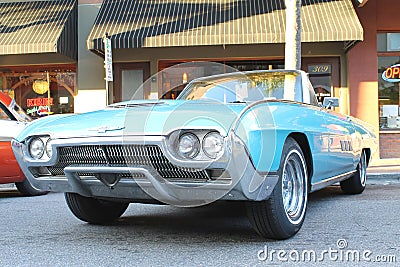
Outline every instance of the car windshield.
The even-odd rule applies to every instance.
[[[262,72],[238,73],[205,78],[194,81],[187,86],[179,96],[178,99],[183,100],[212,100],[226,103],[245,102],[251,102],[266,99],[284,99],[284,88],[291,84],[295,86],[295,100],[301,102],[302,98],[300,82],[301,82],[299,72],[289,71],[278,71],[272,72],[264,71]]]

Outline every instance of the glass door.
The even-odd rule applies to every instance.
[[[129,63],[115,64],[115,79],[112,98],[114,103],[117,102],[131,100],[135,100],[148,99],[151,90],[142,84],[148,79],[150,75],[150,65],[147,61],[147,63]]]
[[[340,82],[340,78],[339,74],[340,72],[339,57],[322,57],[320,58],[302,58],[302,69],[309,74],[310,81],[313,86],[318,102],[322,104],[325,97],[339,97]]]

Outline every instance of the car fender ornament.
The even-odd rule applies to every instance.
[[[109,131],[114,131],[121,130],[125,128],[125,126],[106,126],[104,125],[96,128],[92,128],[88,130],[91,131],[97,131],[99,133],[105,133]]]

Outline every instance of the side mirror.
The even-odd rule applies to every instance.
[[[334,107],[339,107],[339,98],[335,97],[325,97],[323,101],[323,107],[327,109]]]

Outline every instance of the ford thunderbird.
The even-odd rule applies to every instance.
[[[15,183],[16,187],[22,194],[31,196],[46,193],[33,187],[25,177],[18,164],[11,149],[11,140],[19,134],[26,125],[31,120],[15,102],[16,101],[7,95],[1,92],[0,93],[0,184]]]
[[[376,137],[370,126],[352,117],[335,113],[334,108],[338,106],[338,98],[325,98],[324,105],[319,105],[307,75],[301,71],[272,70],[265,71],[239,72],[199,78],[189,83],[176,100],[140,101],[129,101],[113,104],[100,111],[62,117],[49,117],[30,124],[11,144],[23,171],[33,186],[47,191],[64,192],[67,205],[75,216],[83,221],[95,224],[106,224],[118,219],[132,202],[153,203],[164,203],[185,207],[204,205],[219,200],[246,201],[249,221],[261,236],[274,239],[289,238],[299,231],[304,221],[309,193],[339,182],[342,190],[350,194],[360,194],[366,186],[366,169],[376,148]]]

